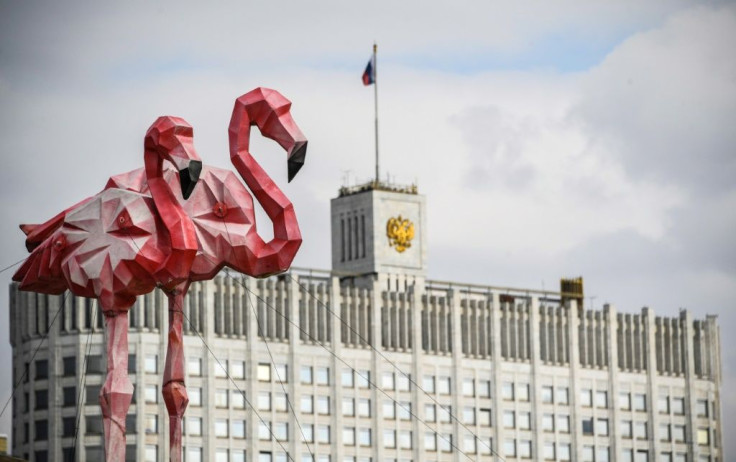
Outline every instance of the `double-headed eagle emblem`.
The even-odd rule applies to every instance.
[[[407,248],[411,247],[411,241],[414,237],[415,232],[413,223],[400,215],[397,217],[393,217],[389,219],[386,226],[387,234],[389,241],[389,245],[395,247],[396,251],[400,253],[404,252]]]

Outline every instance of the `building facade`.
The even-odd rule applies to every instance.
[[[356,188],[344,188],[332,203],[333,271],[298,269],[261,281],[225,271],[212,281],[192,284],[186,304],[185,343],[190,404],[186,412],[183,442],[186,461],[295,461],[344,462],[506,460],[680,462],[723,461],[720,404],[720,333],[715,317],[694,320],[686,310],[665,318],[646,308],[637,313],[624,313],[607,304],[602,310],[584,310],[574,294],[426,280],[425,199],[412,188],[398,188],[375,183]],[[96,302],[71,295],[51,296],[22,292],[10,287],[10,320],[13,381],[20,382],[13,399],[13,453],[34,461],[58,460],[99,461],[104,455],[98,392],[105,377],[104,330]],[[168,331],[165,297],[158,291],[140,298],[130,313],[130,375],[136,388],[127,423],[128,460],[168,461],[168,420],[160,389]]]

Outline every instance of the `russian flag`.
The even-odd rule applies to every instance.
[[[376,68],[375,63],[375,53],[369,61],[362,76],[363,85],[367,86],[375,83],[375,72]]]

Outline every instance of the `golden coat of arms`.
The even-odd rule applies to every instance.
[[[404,252],[407,248],[411,247],[411,241],[414,237],[415,232],[413,223],[400,215],[397,217],[393,217],[388,220],[386,228],[389,241],[389,245],[395,247],[396,251],[400,253]]]

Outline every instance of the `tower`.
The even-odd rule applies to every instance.
[[[425,197],[417,193],[417,186],[401,187],[373,181],[360,186],[340,188],[338,197],[331,200],[332,269],[344,278],[351,278],[358,285],[372,278],[386,278],[400,282],[405,281],[410,283],[423,281],[426,274],[426,214]]]

